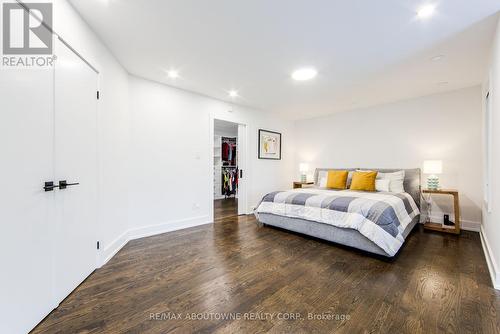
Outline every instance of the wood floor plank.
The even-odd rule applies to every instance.
[[[415,229],[395,259],[388,260],[356,250],[275,228],[259,226],[253,216],[235,216],[236,201],[215,203],[216,223],[131,241],[107,264],[96,271],[35,329],[33,333],[330,333],[434,333],[438,332],[461,333],[499,333],[500,293],[492,288],[478,233],[464,231],[461,236],[447,235],[425,231],[420,226]]]

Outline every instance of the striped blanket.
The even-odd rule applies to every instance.
[[[265,213],[288,217],[298,218],[333,225],[337,227],[355,229],[382,249],[390,256],[394,256],[404,242],[402,234],[412,219],[420,213],[418,208],[412,197],[406,193],[362,192],[345,190],[339,191],[314,188],[306,188],[287,191],[277,191],[265,195],[255,212],[258,218],[258,213]]]

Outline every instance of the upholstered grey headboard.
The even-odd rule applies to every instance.
[[[412,196],[416,203],[420,209],[421,191],[421,172],[420,168],[408,169],[394,169],[372,168],[368,168],[362,167],[364,168],[318,168],[315,170],[314,179],[315,184],[318,185],[318,176],[321,171],[336,170],[343,170],[354,171],[359,169],[364,170],[371,170],[378,171],[384,173],[388,173],[403,170],[405,171],[404,188],[406,192]]]

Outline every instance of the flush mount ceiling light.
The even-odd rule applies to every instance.
[[[172,79],[175,79],[179,77],[179,75],[178,71],[174,70],[169,70],[167,73],[168,77]]]
[[[297,70],[292,73],[292,78],[297,81],[304,81],[312,79],[315,77],[316,77],[317,73],[316,69],[312,68],[302,68]]]
[[[229,96],[233,98],[238,97],[238,91],[234,90],[231,90],[228,92]]]
[[[417,17],[420,19],[425,19],[431,17],[435,12],[436,6],[432,4],[426,4],[428,5],[424,5],[417,10]]]
[[[432,56],[431,61],[433,61],[435,62],[443,60],[445,57],[444,55],[438,55],[433,57]]]

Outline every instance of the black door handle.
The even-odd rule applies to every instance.
[[[55,190],[53,189],[59,187],[60,186],[55,186],[53,182],[54,181],[44,182],[44,186],[43,188],[45,192],[51,191]]]
[[[52,181],[45,182],[43,188],[45,192],[52,191],[56,188],[62,189],[66,189],[69,186],[79,185],[79,183],[72,183],[68,184],[66,180],[61,180],[60,182],[59,180],[59,185],[54,185],[54,182]]]
[[[243,171],[244,170],[240,169],[240,178],[243,178]]]
[[[59,189],[65,189],[69,186],[79,185],[79,183],[67,183],[67,181],[66,180],[63,180],[59,181]]]

